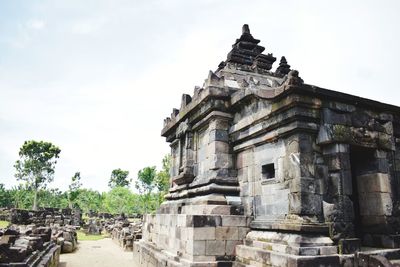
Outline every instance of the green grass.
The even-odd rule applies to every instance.
[[[7,221],[1,221],[0,219],[0,228],[6,228],[9,224],[9,222]]]
[[[78,230],[77,232],[78,242],[81,241],[95,241],[103,239],[109,236],[105,233],[101,235],[86,235],[82,230]]]

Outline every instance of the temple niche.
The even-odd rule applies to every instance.
[[[170,144],[172,159],[170,189],[165,201],[156,213],[145,217],[142,240],[135,243],[134,252],[137,266],[359,266],[369,260],[382,261],[400,257],[399,195],[400,145],[400,108],[374,101],[305,84],[297,71],[292,69],[285,57],[281,57],[276,70],[271,70],[276,59],[272,53],[263,53],[265,49],[251,34],[248,25],[244,25],[240,38],[236,40],[225,61],[221,62],[215,72],[210,72],[202,87],[195,87],[193,95],[183,94],[180,109],[173,109],[171,116],[165,119],[162,134]]]

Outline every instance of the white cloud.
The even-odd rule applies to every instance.
[[[71,23],[71,29],[72,33],[85,35],[94,33],[98,31],[106,24],[107,20],[108,19],[102,18],[87,18],[83,19],[79,19]]]
[[[30,29],[37,30],[43,30],[41,29],[45,28],[46,24],[44,20],[36,19],[31,19],[33,20],[29,20],[26,24],[26,27]]]

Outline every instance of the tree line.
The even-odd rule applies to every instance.
[[[4,188],[4,184],[0,184],[0,207],[30,209],[34,210],[45,207],[64,208],[78,208],[85,212],[93,211],[98,212],[106,212],[114,214],[122,213],[131,214],[143,214],[153,212],[161,204],[169,186],[169,182],[170,156],[168,155],[163,158],[161,170],[158,171],[155,166],[142,168],[138,173],[134,185],[139,193],[134,192],[129,188],[132,184],[132,180],[129,176],[129,171],[123,170],[119,168],[112,170],[108,184],[109,188],[109,192],[102,192],[82,187],[80,172],[76,172],[71,178],[68,190],[64,191],[57,189],[50,189],[46,187],[54,180],[55,166],[61,152],[61,149],[49,142],[31,140],[24,142],[19,152],[19,157],[14,166],[16,171],[15,175],[16,179],[22,183],[9,189]]]

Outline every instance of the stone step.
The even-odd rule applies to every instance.
[[[282,244],[271,242],[255,240],[246,244],[251,244],[250,246],[258,248],[265,250],[269,250],[281,253],[285,253],[290,254],[306,256],[329,255],[333,255],[338,253],[336,246],[299,246]]]
[[[245,267],[256,266],[285,266],[329,266],[331,267],[336,266],[340,266],[339,257],[338,255],[330,255],[324,256],[320,255],[316,256],[302,256],[287,254],[269,250],[265,250],[260,248],[243,245],[239,245],[236,249],[236,261],[239,262],[235,265],[239,267],[247,266]]]
[[[362,267],[367,266],[378,266],[387,267],[396,266],[400,266],[400,249],[372,249],[370,250],[357,253],[358,266]]]
[[[398,264],[396,265],[400,266],[400,259],[396,259],[394,260],[390,260],[390,263],[393,265]]]

